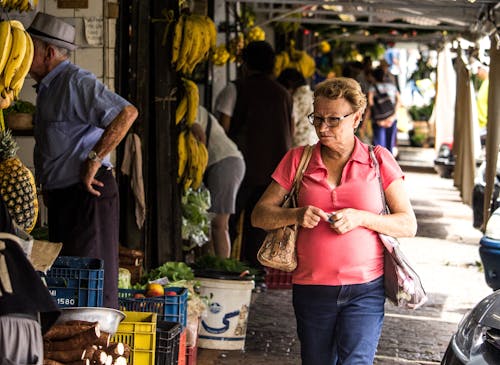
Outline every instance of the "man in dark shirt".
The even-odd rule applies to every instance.
[[[271,181],[271,175],[278,163],[284,155],[292,146],[293,124],[292,119],[292,98],[284,87],[274,80],[273,73],[275,54],[270,44],[264,41],[250,42],[243,52],[243,71],[244,77],[235,82],[237,96],[233,112],[228,125],[224,123],[224,115],[221,121],[225,126],[230,138],[234,140],[243,154],[246,165],[246,173],[238,194],[237,213],[244,209],[245,214],[243,231],[241,235],[242,241],[242,259],[254,265],[259,266],[256,254],[265,236],[265,231],[251,226],[250,221],[250,214],[257,201]]]

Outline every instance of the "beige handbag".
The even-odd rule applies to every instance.
[[[294,271],[297,265],[296,248],[296,241],[298,224],[275,229],[268,232],[257,254],[258,261],[264,266],[288,272]],[[304,150],[299,163],[291,190],[286,196],[281,206],[284,208],[292,208],[297,207],[297,198],[302,178],[311,157],[314,146],[306,146]]]

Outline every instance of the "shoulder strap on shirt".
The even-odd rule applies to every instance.
[[[212,124],[212,120],[211,116],[210,116],[207,111],[206,116],[207,114],[207,124],[205,133],[206,137],[206,143],[205,143],[207,150],[208,148]]]
[[[297,168],[294,180],[292,187],[292,190],[295,195],[298,195],[302,178],[310,160],[314,146],[315,145],[309,145],[305,146],[302,154],[301,159]]]
[[[383,205],[383,213],[381,214],[389,214],[389,210],[386,202],[385,193],[383,187],[382,177],[381,176],[379,163],[374,152],[374,146],[372,145],[368,145],[370,156],[375,168],[377,178],[379,183],[380,189],[381,198]]]

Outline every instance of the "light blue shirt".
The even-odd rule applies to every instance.
[[[82,69],[68,61],[64,61],[43,78],[38,86],[34,124],[35,147],[34,152],[35,173],[37,182],[42,184],[43,188],[48,190],[62,188],[75,184],[79,182],[82,165],[89,153],[100,138],[105,129],[129,102],[109,90],[91,73]],[[107,155],[103,162],[103,166],[112,166]]]

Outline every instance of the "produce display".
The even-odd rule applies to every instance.
[[[282,51],[276,55],[276,60],[275,64],[274,73],[277,77],[285,68],[294,68],[301,72],[304,77],[308,78],[313,76],[316,68],[315,59],[305,51],[301,50],[297,50],[295,47],[295,43],[292,39],[288,51]]]
[[[207,210],[211,207],[210,192],[202,185],[198,190],[188,189],[182,197],[181,202],[182,217],[181,236],[184,241],[183,249],[187,251],[195,247],[201,247],[209,240],[210,234],[210,227],[211,217]]]
[[[8,11],[15,10],[21,12],[32,10],[37,7],[36,6],[39,0],[0,0],[0,8],[2,8]]]
[[[22,23],[16,20],[0,21],[0,58],[0,109],[4,109],[10,106],[13,101],[17,99],[33,60],[34,50],[33,42],[30,35],[26,31]]]
[[[100,329],[99,322],[90,322],[77,320],[73,320],[58,324],[53,325],[43,336],[44,357],[44,365],[79,364],[126,365],[130,354],[130,349],[128,345],[120,342],[110,342],[111,335]]]
[[[4,128],[3,120],[0,121],[0,193],[6,204],[10,214],[16,223],[24,230],[29,233],[34,227],[37,220],[38,210],[38,204],[36,187],[34,178],[32,173],[21,161],[16,155],[16,153],[19,147],[10,130]],[[2,115],[0,110],[0,120]]]
[[[175,25],[172,46],[172,57],[171,61],[177,71],[191,75],[197,64],[208,59],[210,50],[214,50],[216,45],[216,28],[214,22],[209,17],[195,14],[182,14]]]
[[[211,62],[215,65],[218,66],[222,66],[227,63],[231,56],[227,49],[225,45],[222,44],[217,46],[212,54],[211,58]]]

